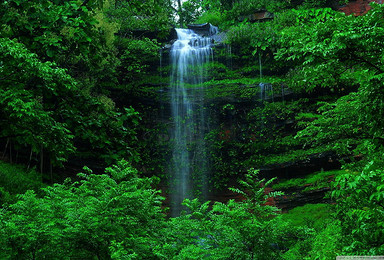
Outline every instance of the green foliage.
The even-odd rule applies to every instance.
[[[94,15],[98,8],[97,1],[55,1],[45,0],[37,2],[12,0],[10,1],[3,1],[1,5],[0,17],[3,25],[0,31],[0,36],[18,40],[26,45],[30,51],[37,54],[44,61],[54,61],[62,67],[68,69],[71,76],[90,82],[94,82],[98,79],[105,77],[110,73],[114,62],[111,52],[114,49],[106,48],[105,38],[100,29],[106,29],[95,25],[99,22],[95,19]],[[89,77],[93,77],[90,81]]]
[[[184,27],[189,24],[196,23],[201,23],[212,22],[212,24],[217,26],[221,26],[225,16],[222,12],[222,1],[218,0],[189,0],[185,1],[177,1],[178,6],[175,10],[178,17],[180,27]]]
[[[253,51],[265,56],[268,50],[276,49],[278,61],[289,63],[292,68],[287,76],[289,86],[298,92],[304,93],[327,94],[332,93],[333,99],[324,100],[308,109],[298,109],[293,113],[283,113],[279,116],[272,117],[273,105],[255,109],[249,117],[255,116],[262,118],[254,121],[253,128],[259,142],[253,140],[254,144],[246,146],[239,141],[228,144],[227,140],[221,140],[216,143],[218,148],[226,147],[227,152],[233,150],[233,155],[239,158],[240,153],[251,154],[253,160],[249,159],[254,165],[258,162],[279,163],[290,160],[305,159],[309,154],[332,150],[341,156],[349,155],[352,160],[356,157],[364,159],[354,165],[358,171],[368,161],[374,161],[361,172],[351,172],[339,175],[336,179],[334,197],[338,199],[337,221],[322,231],[312,235],[307,239],[291,248],[284,257],[288,259],[332,259],[338,254],[352,254],[373,255],[382,254],[382,208],[381,179],[383,175],[381,171],[383,164],[380,159],[383,151],[382,123],[383,75],[382,50],[376,46],[381,43],[383,38],[383,6],[373,4],[373,8],[367,15],[359,17],[346,16],[328,9],[314,9],[294,11],[282,16],[281,24],[276,23],[274,29],[284,23],[289,25],[274,37],[265,36],[261,26],[245,22],[232,29],[229,38],[232,44],[246,42],[244,48],[238,51],[245,61],[251,61],[246,55]],[[279,117],[300,120],[296,129],[301,130],[293,140],[294,131],[288,136],[274,136],[280,141],[267,143],[266,146],[277,148],[263,161],[258,155],[263,148],[259,140],[268,141],[261,127],[263,121],[272,121]],[[278,128],[266,127],[271,132],[276,133]],[[230,163],[232,167],[237,164],[242,165],[238,161]],[[327,2],[323,1],[318,4],[325,7]],[[313,241],[314,247],[310,249],[309,241]],[[324,250],[325,245],[329,245],[330,250]],[[311,182],[318,182],[322,181],[314,178]],[[267,112],[263,119],[261,111]],[[305,141],[305,150],[300,149]],[[289,144],[284,151],[283,144]],[[290,185],[299,185],[298,181]],[[259,39],[252,43],[252,38]],[[264,40],[273,39],[271,43]],[[305,4],[316,4],[308,1]]]
[[[358,118],[361,117],[358,108],[361,104],[357,93],[352,93],[339,99],[334,103],[321,103],[323,104],[318,110],[321,114],[314,120],[303,130],[298,133],[296,137],[306,142],[306,145],[313,147],[324,147],[328,150],[333,150],[342,155],[351,153],[353,150],[360,151],[362,146],[368,145],[363,140],[369,137],[368,133],[371,124]]]
[[[1,20],[3,25],[0,29],[0,57],[2,61],[0,65],[1,75],[0,82],[1,132],[0,137],[22,147],[31,147],[32,153],[40,153],[42,159],[47,155],[51,165],[60,166],[76,149],[84,154],[84,149],[109,163],[124,156],[132,158],[137,157],[130,147],[135,138],[135,129],[139,115],[131,108],[117,110],[113,101],[98,91],[105,93],[105,89],[101,90],[106,75],[111,76],[117,62],[113,57],[114,48],[111,44],[112,40],[110,35],[115,33],[113,26],[107,22],[95,1],[80,2],[76,1],[63,2],[46,0],[38,3],[23,1],[6,1],[1,4]]]
[[[311,9],[292,10],[296,17],[296,23],[299,24],[304,24],[310,22],[308,23],[320,24],[327,21],[328,20],[333,19],[336,17],[341,16],[343,15],[339,13],[334,11],[330,8],[309,8]]]
[[[230,141],[232,134],[231,130],[226,130],[224,128],[211,131],[206,135],[205,139],[207,143],[208,147],[210,163],[211,168],[214,169],[215,174],[211,178],[211,183],[217,188],[227,184],[231,177],[235,176],[240,174],[243,167],[240,160],[241,152],[239,148],[240,144],[235,143]]]
[[[238,17],[249,15],[259,11],[262,11],[267,10],[271,12],[279,11],[279,10],[283,9],[288,6],[286,1],[278,1],[258,0],[246,0],[242,1],[236,1],[234,4],[232,9],[228,12],[228,16],[234,20],[236,20],[240,18]]]
[[[311,184],[306,190],[327,186],[329,174],[336,174],[333,196],[337,201],[336,220],[329,218],[328,205],[312,205],[295,209],[286,215],[275,217],[275,208],[263,205],[265,198],[264,180],[259,180],[254,172],[247,174],[242,188],[231,189],[246,198],[240,202],[214,203],[185,200],[184,204],[189,210],[179,217],[165,221],[160,205],[162,199],[152,187],[154,180],[138,178],[136,171],[125,162],[107,169],[103,175],[80,174],[77,182],[69,181],[43,189],[44,198],[29,190],[16,203],[14,194],[40,187],[40,177],[34,170],[24,175],[20,169],[0,164],[0,190],[3,207],[0,212],[0,258],[23,259],[57,258],[110,259],[333,259],[340,254],[383,254],[383,163],[381,158],[383,151],[383,54],[384,6],[375,5],[367,15],[360,17],[345,16],[326,7],[333,1],[186,0],[179,12],[182,22],[209,22],[228,29],[227,40],[233,46],[234,70],[229,69],[221,62],[210,63],[203,69],[212,71],[213,79],[206,83],[209,101],[230,96],[240,102],[234,103],[229,98],[211,106],[222,122],[206,136],[215,185],[221,184],[250,168],[305,159],[311,154],[332,150],[341,156],[364,158],[354,164],[356,171],[321,172],[303,179],[290,180],[273,187],[279,189]],[[146,174],[161,170],[162,152],[167,146],[165,139],[156,145],[163,129],[150,129],[150,124],[139,126],[140,115],[132,108],[116,107],[109,94],[123,89],[132,100],[143,97],[158,98],[157,91],[163,90],[164,78],[152,76],[158,63],[159,42],[145,37],[148,30],[156,30],[157,37],[165,37],[175,12],[168,0],[138,1],[72,1],[50,0],[39,1],[11,0],[0,3],[0,139],[9,141],[17,151],[27,150],[42,155],[47,154],[54,165],[59,165],[72,154],[85,157],[90,155],[108,164],[125,157],[135,162],[139,161],[138,150]],[[268,102],[260,100],[259,82],[271,82],[275,91],[280,91],[282,82],[303,95],[311,93],[311,100]],[[248,16],[259,10],[275,12],[275,20],[251,24]],[[257,107],[242,106],[241,101],[258,100]],[[333,98],[313,97],[331,93]],[[138,142],[137,131],[146,140]],[[295,6],[299,10],[283,10]],[[360,171],[367,161],[373,161]],[[284,75],[284,79],[272,75]]]
[[[384,219],[383,218],[384,193],[383,188],[383,173],[381,169],[381,162],[377,163],[373,161],[368,163],[362,172],[349,172],[343,175],[337,177],[334,185],[335,189],[332,194],[335,199],[339,202],[337,205],[337,217],[341,224],[341,232],[342,236],[341,240],[343,245],[343,252],[347,254],[372,255],[382,255],[384,251],[383,228]]]
[[[182,12],[181,16],[183,20],[183,24],[186,25],[190,24],[197,20],[198,17],[200,17],[203,11],[201,7],[201,0],[189,0],[182,3]]]
[[[294,122],[295,115],[303,111],[307,111],[311,109],[311,107],[308,99],[298,99],[300,100],[289,102],[263,102],[264,107],[258,107],[250,111],[247,116],[248,128],[248,135],[251,138],[245,146],[249,154],[254,154],[255,150],[264,155],[261,161],[257,162],[260,165],[276,164],[289,162],[306,158],[309,154],[319,152],[319,150],[306,151],[302,149],[302,141],[294,138],[297,128],[295,120]],[[279,93],[276,89],[275,93]]]
[[[120,58],[120,63],[117,68],[117,72],[119,73],[118,79],[120,84],[125,85],[132,85],[137,89],[137,84],[140,80],[144,79],[149,76],[148,70],[150,69],[152,64],[154,61],[158,62],[159,54],[159,45],[156,40],[151,40],[147,38],[140,39],[130,38],[119,38],[116,44],[118,49],[118,54]],[[154,73],[154,70],[149,72]]]
[[[183,3],[183,14],[187,23],[194,22],[198,23],[203,22],[210,22],[213,24],[218,26],[223,29],[227,29],[237,24],[239,20],[249,19],[254,13],[266,11],[279,15],[290,8],[311,9],[325,7],[334,7],[334,1],[330,0],[312,1],[314,0],[298,1],[293,1],[277,0],[273,1],[263,0],[245,0],[241,1],[225,0],[189,0]]]
[[[213,10],[208,11],[203,13],[195,22],[198,24],[207,23],[217,26],[221,29],[222,29],[225,22],[225,15],[221,12],[218,10],[213,9]]]
[[[233,190],[245,196],[245,200],[241,202],[236,202],[232,199],[226,203],[215,202],[210,210],[209,202],[201,204],[197,199],[193,200],[185,200],[183,204],[189,208],[190,213],[185,213],[181,216],[170,220],[169,226],[166,230],[166,237],[168,241],[161,250],[163,256],[167,259],[199,259],[203,258],[212,259],[272,259],[278,256],[279,252],[272,249],[271,245],[279,235],[274,232],[274,221],[272,217],[275,213],[277,209],[271,206],[261,206],[268,197],[279,195],[279,194],[265,194],[265,188],[270,182],[266,182],[264,187],[260,185],[266,181],[258,179],[256,171],[251,170],[246,176],[246,180],[241,182],[241,188]]]
[[[333,205],[325,204],[308,204],[289,210],[289,212],[281,216],[283,221],[286,221],[290,223],[295,226],[307,226],[313,228],[317,231],[321,231],[324,227],[328,225],[328,221],[331,220],[331,215],[333,212]]]
[[[280,39],[281,47],[278,51],[276,57],[291,62],[294,67],[289,74],[290,78],[290,86],[301,92],[313,92],[323,88],[329,93],[334,93],[338,100],[329,100],[319,103],[319,107],[316,112],[318,115],[305,119],[301,124],[304,129],[298,133],[297,138],[306,142],[306,146],[326,150],[332,150],[343,156],[349,155],[349,159],[353,162],[355,157],[364,158],[364,160],[353,165],[361,167],[368,161],[373,160],[382,149],[381,135],[382,121],[377,119],[382,117],[382,109],[381,105],[382,93],[382,50],[373,46],[382,40],[383,27],[384,23],[382,16],[384,10],[382,5],[373,4],[370,12],[360,17],[346,16],[328,9],[316,9],[304,11],[297,11],[297,25],[289,27],[283,30]]]
[[[246,101],[250,99],[260,99],[260,78],[243,77],[239,77],[235,73],[234,78],[221,78],[225,72],[218,71],[213,73],[217,75],[218,79],[213,79],[209,81],[204,82],[204,86],[206,86],[205,96],[214,102],[216,98],[228,98],[228,96],[232,96],[238,100],[242,100]],[[262,81],[269,82],[276,87],[280,86],[281,79],[274,77],[265,77]],[[220,68],[221,66],[212,65],[207,68]]]
[[[46,100],[53,99],[76,89],[76,84],[64,69],[58,68],[56,64],[49,62],[43,62],[38,59],[37,56],[29,51],[24,44],[18,43],[7,38],[0,38],[0,57],[4,60],[1,64],[2,78],[0,78],[0,84],[2,87],[0,91],[0,105],[2,109],[0,116],[2,119],[1,125],[3,138],[16,137],[16,141],[23,145],[30,144],[35,152],[39,151],[42,147],[52,153],[54,161],[58,163],[66,158],[74,149],[72,142],[73,136],[69,130],[67,124],[57,121],[53,112],[48,110],[45,104]],[[14,73],[18,71],[23,71],[26,73],[18,74]]]
[[[172,19],[173,8],[171,6],[171,1],[163,0],[142,1],[138,0],[125,1],[121,0],[114,0],[112,4],[106,7],[106,13],[111,20],[119,25],[120,33],[127,36],[131,34],[135,31],[155,31],[160,32],[160,36],[164,36],[167,34],[168,26]]]
[[[226,41],[232,45],[233,61],[234,64],[240,64],[240,70],[244,73],[248,66],[252,72],[247,72],[253,76],[261,76],[259,71],[261,65],[262,72],[262,76],[283,75],[290,68],[289,64],[275,59],[274,54],[281,48],[280,39],[281,35],[280,32],[285,28],[293,26],[295,23],[296,16],[293,11],[287,10],[289,11],[280,11],[276,14],[274,19],[270,21],[251,23],[246,20],[240,23],[237,23],[228,29]]]
[[[295,137],[296,131],[302,127],[294,120],[296,116],[303,111],[312,111],[313,107],[310,103],[309,99],[304,98],[295,101],[275,102],[265,102],[256,105],[253,109],[241,107],[241,105],[229,103],[216,112],[222,117],[223,123],[218,127],[210,132],[206,137],[206,141],[209,148],[211,162],[209,162],[215,174],[212,178],[213,183],[218,186],[222,185],[232,177],[244,172],[244,168],[251,167],[261,167],[266,165],[283,164],[307,159],[310,154],[317,154],[328,150],[323,147],[318,147],[303,149],[304,141]],[[241,82],[245,84],[257,81],[244,78],[246,79],[217,81],[218,85],[217,87],[213,85],[214,81],[210,83],[212,87],[209,91],[224,91],[213,93],[224,96],[225,90],[231,91],[232,95],[237,96],[236,91],[242,91],[242,95],[238,99],[243,98],[246,100],[251,99],[255,100],[260,98],[260,86],[251,84],[236,88],[231,87],[232,82]],[[280,92],[279,83],[273,86],[275,94]]]
[[[296,232],[290,234],[298,237],[296,239],[289,240],[291,244],[289,246],[287,251],[282,254],[282,259],[331,259],[335,259],[336,255],[339,255],[341,251],[341,246],[340,241],[341,235],[339,222],[333,218],[334,206],[327,204],[307,204],[301,207],[297,207],[291,210],[287,213],[281,215],[281,222],[288,226],[295,227]]]
[[[345,170],[335,170],[331,171],[326,171],[316,172],[312,174],[308,175],[303,178],[293,178],[285,180],[280,180],[279,183],[273,185],[272,188],[278,190],[293,188],[298,188],[302,187],[307,186],[304,190],[304,191],[322,188],[327,187],[331,186],[330,185],[331,178],[333,178],[340,175],[345,173]]]
[[[331,219],[323,229],[318,231],[316,235],[313,239],[311,245],[312,249],[308,252],[306,257],[303,259],[322,259],[331,260],[335,259],[339,255],[345,255],[341,253],[341,239],[342,237],[340,223],[336,220]]]
[[[32,190],[37,191],[43,186],[42,181],[41,174],[38,173],[33,169],[26,170],[23,166],[19,165],[10,164],[5,162],[0,162],[0,203],[12,203],[17,200],[15,195],[23,193],[28,190]]]
[[[124,257],[128,259],[134,255],[141,259],[154,257],[152,251],[156,244],[156,239],[164,217],[160,206],[162,199],[156,191],[152,189],[153,179],[143,178],[138,178],[137,172],[125,162],[120,162],[119,164],[106,169],[105,174],[99,175],[89,174],[90,169],[85,168],[86,173],[79,174],[80,181],[74,182],[68,179],[62,184],[57,184],[43,189],[45,197],[37,197],[33,191],[29,191],[20,196],[20,201],[2,210],[0,216],[2,257],[22,259],[37,258],[51,258],[51,259],[72,257],[86,259],[100,258],[104,259]]]
[[[59,165],[73,152],[80,139],[89,143],[96,149],[103,149],[102,156],[110,157],[114,152],[110,148],[123,145],[124,149],[119,149],[123,154],[129,149],[127,144],[128,136],[132,138],[135,133],[133,129],[126,128],[128,120],[132,119],[132,127],[137,125],[136,119],[137,113],[132,109],[127,109],[123,112],[115,111],[98,100],[82,93],[77,86],[76,81],[54,63],[48,62],[42,62],[22,44],[3,38],[0,42],[2,47],[0,54],[5,60],[2,69],[4,77],[0,79],[1,88],[0,93],[0,104],[2,111],[0,115],[2,119],[2,138],[11,138],[21,145],[30,145],[33,152],[38,153],[43,149],[50,153],[50,158],[55,165]],[[14,74],[19,70],[25,70],[24,74]]]
[[[291,60],[294,65],[296,60],[305,66],[299,66],[300,69],[296,69],[297,77],[293,80],[297,81],[296,86],[305,86],[312,89],[317,86],[325,86],[329,87],[333,86],[340,91],[346,86],[355,84],[357,79],[361,80],[361,72],[368,70],[372,73],[380,72],[380,61],[378,52],[379,50],[372,45],[373,42],[380,41],[382,32],[380,28],[381,24],[380,14],[382,11],[382,7],[376,6],[368,15],[355,18],[351,16],[345,16],[337,12],[333,12],[328,9],[322,9],[322,15],[318,16],[318,10],[313,11],[317,15],[304,23],[300,22],[301,26],[297,26],[288,28],[282,32],[281,43],[283,48],[279,49],[277,56],[279,58],[285,57],[287,60]],[[366,73],[364,78],[369,78],[372,74]],[[302,17],[306,17],[306,12]]]

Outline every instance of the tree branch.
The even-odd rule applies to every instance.
[[[362,57],[361,57],[354,53],[351,53],[352,56],[358,61],[360,61],[366,64],[375,69],[379,72],[382,73],[384,73],[384,71],[379,67],[374,64],[368,60],[367,60]]]

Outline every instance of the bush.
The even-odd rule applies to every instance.
[[[202,14],[196,21],[196,23],[210,23],[213,25],[217,26],[222,29],[226,28],[225,27],[225,24],[224,24],[226,20],[225,17],[225,13],[217,11],[218,10],[211,10]]]
[[[26,192],[28,190],[33,190],[37,191],[43,186],[41,174],[33,169],[28,170],[24,167],[20,165],[15,165],[0,161],[0,203],[11,202],[17,201],[15,195]]]
[[[231,200],[224,204],[219,202],[214,203],[211,209],[209,202],[201,203],[197,200],[185,200],[184,205],[190,210],[177,218],[172,218],[165,230],[164,236],[166,240],[159,249],[159,253],[166,259],[277,259],[280,253],[280,250],[274,250],[273,244],[279,239],[279,233],[275,232],[277,224],[273,217],[276,213],[277,209],[271,206],[262,206],[266,199],[280,194],[274,193],[266,195],[264,188],[261,184],[269,185],[271,181],[267,181],[258,179],[256,171],[252,170],[246,176],[246,180],[240,182],[242,190],[238,189],[230,189],[238,193],[246,199],[242,202],[238,202]]]
[[[162,200],[157,191],[151,189],[152,179],[146,178],[139,178],[136,171],[125,162],[121,162],[117,165],[106,169],[106,174],[99,175],[91,174],[91,172],[78,174],[82,181],[72,182],[69,178],[62,184],[57,184],[43,189],[45,196],[40,198],[31,190],[19,196],[19,201],[0,212],[0,258],[23,259],[64,259],[68,258],[91,259],[108,259],[112,257],[128,258],[135,255],[142,260],[154,257],[152,251],[156,244],[158,233],[164,219],[160,205]]]

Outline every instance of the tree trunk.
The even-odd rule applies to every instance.
[[[182,5],[181,0],[177,0],[178,4],[178,7],[179,21],[180,26],[182,29],[184,21],[182,20],[184,19],[182,9]]]
[[[33,152],[32,146],[31,145],[30,157],[29,155],[29,160],[27,168],[27,170],[29,170],[32,158]]]
[[[40,154],[40,173],[43,174],[44,159],[43,150],[43,145],[41,145]]]
[[[3,160],[5,157],[5,156],[9,142],[9,138],[7,138],[7,142],[5,146],[2,158]]]
[[[49,166],[50,174],[51,184],[53,184],[53,167],[52,162],[52,158],[50,155],[49,160]]]
[[[9,160],[11,164],[12,162],[12,144],[10,140],[9,147]]]

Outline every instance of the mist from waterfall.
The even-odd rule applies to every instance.
[[[204,106],[204,88],[203,83],[208,77],[207,70],[204,65],[213,60],[213,52],[211,47],[213,40],[209,37],[203,37],[188,29],[176,29],[178,38],[173,45],[171,51],[171,63],[172,67],[171,80],[171,104],[173,123],[173,135],[172,160],[170,164],[171,182],[170,190],[171,194],[171,215],[175,216],[179,215],[182,209],[181,204],[185,198],[199,197],[205,199],[207,192],[207,175],[209,170],[204,139],[205,134],[208,128]],[[212,27],[211,34],[218,32],[216,27]]]

